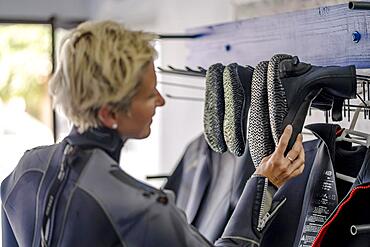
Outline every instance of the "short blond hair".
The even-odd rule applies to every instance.
[[[52,97],[54,107],[58,107],[76,127],[81,133],[91,127],[101,126],[97,113],[100,107],[105,104],[111,105],[114,110],[127,110],[137,90],[142,72],[145,68],[157,55],[152,43],[156,35],[139,31],[131,31],[124,28],[121,24],[111,21],[101,21],[97,22],[85,22],[69,33],[63,40],[60,49],[58,66],[49,83],[49,92]]]

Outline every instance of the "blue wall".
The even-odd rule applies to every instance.
[[[206,67],[217,62],[229,63],[233,62],[255,66],[260,61],[270,59],[273,54],[284,53],[298,56],[303,61],[318,65],[345,65],[354,64],[358,68],[370,68],[370,10],[350,10],[347,4],[341,4],[327,7],[323,7],[271,16],[254,18],[241,21],[190,29],[189,33],[204,33],[205,35],[189,42],[189,48],[188,65],[193,66],[202,66]],[[353,41],[353,35],[356,31],[361,34],[361,39],[357,43]]]

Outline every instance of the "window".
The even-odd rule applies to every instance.
[[[3,180],[15,166],[20,158],[26,150],[39,145],[44,145],[53,143],[52,121],[52,111],[50,101],[48,94],[48,80],[52,70],[51,49],[52,51],[51,32],[51,26],[46,24],[0,24],[0,120],[0,149],[2,150],[0,158],[0,179]]]

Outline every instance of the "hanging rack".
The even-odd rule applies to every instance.
[[[206,33],[196,33],[194,34],[159,34],[158,37],[160,39],[193,39],[202,37],[208,34]]]
[[[158,71],[158,72],[165,73],[182,75],[189,76],[194,76],[205,77],[206,75],[207,69],[204,68],[198,65],[196,69],[192,69],[191,67],[187,66],[185,66],[185,69],[175,68],[174,66],[168,65],[167,64],[167,68],[164,68],[160,66],[157,67]],[[365,83],[366,82],[368,83],[370,80],[370,75],[356,75],[357,79],[361,82]],[[369,88],[369,85],[366,87]],[[367,93],[370,94],[370,92]],[[360,84],[362,83],[357,83]]]
[[[355,126],[357,122],[360,111],[359,107],[354,114],[353,119],[350,124],[349,128],[343,130],[341,135],[335,140],[340,141],[346,141],[364,145],[367,147],[370,147],[370,134],[362,132],[355,130]],[[366,101],[362,102],[361,101],[361,105],[369,105],[370,101],[364,102]],[[351,138],[347,137],[349,134],[354,136],[357,138]]]
[[[354,10],[370,10],[370,2],[358,1],[350,1],[348,5],[349,9]]]
[[[363,114],[364,119],[370,119],[370,105],[366,104],[365,101],[370,99],[370,76],[364,75],[357,75],[358,83],[358,87],[362,91],[356,94],[357,98],[364,104],[360,105],[351,104],[349,99],[345,100],[343,107],[343,115],[349,122],[351,119],[351,112],[355,112],[357,108],[362,108],[360,110]],[[199,65],[196,69],[187,66],[183,69],[169,65],[165,68],[161,67],[157,67],[159,73],[167,74],[196,77],[205,78],[207,70]],[[165,94],[166,97],[171,99],[178,100],[184,100],[198,102],[204,102],[204,98],[183,96],[179,95]],[[194,89],[199,90],[205,90],[205,88],[200,86],[188,85],[180,83],[171,82],[163,81],[159,81],[159,83],[170,86],[186,88]],[[330,115],[330,111],[325,111],[326,122],[328,122]],[[322,104],[321,106],[328,106],[330,105]],[[317,102],[316,105],[320,106]]]
[[[363,10],[370,10],[370,2],[351,1],[347,4],[330,7],[325,6],[318,9],[307,10],[301,11],[294,14],[290,13],[281,14],[276,17],[267,17],[255,18],[250,22],[249,20],[220,24],[192,29],[193,34],[167,35],[159,35],[159,39],[194,39],[190,42],[190,58],[187,59],[194,64],[201,64],[206,53],[211,55],[213,59],[224,57],[238,56],[243,51],[259,50],[258,47],[266,47],[267,43],[270,47],[278,46],[281,50],[291,50],[292,44],[301,44],[302,40],[307,43],[307,37],[311,43],[322,45],[321,40],[325,40],[332,45],[342,41],[339,37],[344,37],[351,36],[353,43],[349,44],[352,49],[350,53],[336,65],[342,65],[350,61],[359,68],[368,68],[369,64],[368,55],[364,55],[363,51],[369,39],[361,39],[361,34],[367,34],[366,23],[366,15]],[[196,69],[196,73],[187,67],[183,69],[164,68],[158,67],[160,73],[176,74],[182,76],[205,77],[206,73],[206,69]],[[370,105],[358,106],[346,99],[343,106],[343,115],[350,121],[351,117],[351,113],[359,109],[364,113],[364,118],[370,119]],[[320,52],[313,57],[313,63],[322,64],[326,62],[330,63],[332,59],[336,59],[338,51],[330,49],[316,49]],[[248,55],[241,58],[243,64],[252,64],[269,55],[270,49],[261,49],[260,52],[247,53]],[[370,100],[369,82],[370,78],[369,76],[363,78],[359,77],[359,84],[362,88],[358,95],[359,99]],[[187,100],[191,101],[204,102],[203,98],[188,97],[166,94],[166,97],[177,100]],[[179,85],[179,83],[165,82],[165,85],[188,88],[188,85]],[[270,23],[287,23],[277,28],[270,29],[267,27],[275,26]],[[305,50],[302,54],[312,58],[311,50]],[[311,21],[315,24],[315,28],[306,25]],[[305,30],[308,35],[295,35]],[[341,25],[348,27],[338,30],[337,27]],[[328,30],[318,35],[317,30]],[[330,111],[325,112],[327,119],[330,117]],[[288,33],[282,40],[281,33]],[[278,39],[270,38],[266,39],[267,36],[274,37],[278,37]],[[337,18],[327,18],[335,14]],[[327,36],[327,33],[334,33],[335,35]],[[350,13],[347,12],[348,9],[355,10]],[[289,24],[295,22],[294,28]],[[318,10],[320,17],[317,17],[317,10]],[[321,61],[324,56],[326,61]],[[201,65],[207,66],[210,64],[203,64]],[[256,26],[261,27],[256,30]],[[313,31],[315,35],[310,35]],[[206,39],[201,39],[205,36]]]
[[[200,77],[204,77],[206,76],[206,72],[207,70],[202,67],[198,66],[197,69],[193,69],[187,66],[185,66],[185,69],[181,69],[168,65],[167,68],[157,67],[158,71],[162,73],[175,74],[180,75],[191,76]]]

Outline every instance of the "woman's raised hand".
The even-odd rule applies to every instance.
[[[280,187],[285,184],[288,180],[299,175],[303,172],[304,168],[305,155],[304,150],[302,143],[302,134],[299,134],[291,150],[290,149],[286,156],[284,155],[290,138],[292,133],[292,126],[288,125],[285,129],[274,152],[270,155],[262,159],[261,163],[256,169],[255,174],[261,175],[267,177],[271,183],[278,187]]]

